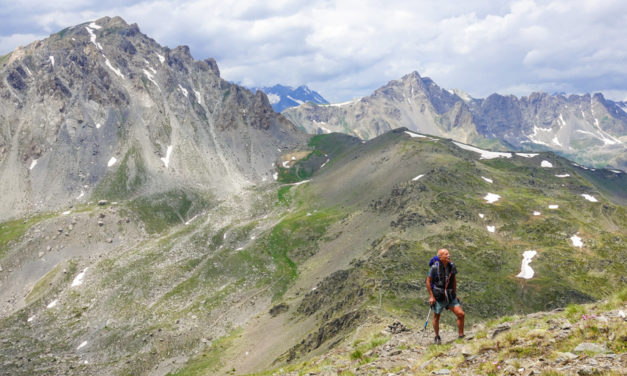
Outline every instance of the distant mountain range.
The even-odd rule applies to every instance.
[[[328,104],[329,102],[318,93],[310,89],[304,85],[294,88],[290,86],[285,86],[278,84],[271,87],[253,88],[252,91],[261,90],[267,95],[271,105],[276,112],[281,112],[287,108],[294,107],[309,102],[317,104]]]
[[[627,171],[627,107],[624,102],[615,102],[608,100],[601,94],[571,95],[536,93],[522,98],[493,94],[484,99],[473,98],[462,92],[443,89],[432,80],[413,72],[378,89],[372,95],[343,104],[317,105],[310,103],[285,110],[284,115],[297,125],[311,133],[342,132],[369,139],[395,128],[404,127],[423,133],[451,138],[459,141],[482,146],[518,150],[552,150],[585,165],[601,167],[612,167]]]

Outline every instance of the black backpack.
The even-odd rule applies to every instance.
[[[450,263],[451,267],[451,274],[450,274],[444,278],[444,287],[440,287],[435,285],[435,279],[440,280],[438,273],[439,273],[441,264],[440,264],[438,256],[436,254],[429,262],[430,269],[435,267],[436,272],[434,277],[431,281],[431,288],[435,298],[439,302],[445,301],[449,302],[455,299],[456,297],[455,291],[451,288],[448,288],[448,286],[454,265],[452,262]]]

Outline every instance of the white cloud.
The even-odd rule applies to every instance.
[[[627,51],[622,47],[627,25],[619,15],[627,14],[627,2],[607,0],[594,1],[580,0],[515,0],[499,3],[474,0],[451,2],[422,1],[342,0],[211,1],[191,0],[170,1],[98,2],[89,0],[49,2],[39,0],[16,3],[1,0],[0,15],[5,22],[0,27],[0,54],[66,27],[105,16],[121,15],[129,23],[138,23],[142,31],[164,46],[190,45],[192,54],[198,59],[213,57],[217,60],[224,78],[249,85],[264,86],[280,83],[290,85],[307,84],[332,101],[340,102],[369,94],[375,89],[414,70],[432,78],[441,86],[462,89],[477,98],[494,93],[526,95],[531,91],[603,92],[611,98],[624,99],[627,93]]]
[[[13,34],[4,36],[0,36],[0,55],[3,55],[12,51],[19,46],[25,46],[31,43],[36,40],[42,39],[47,36],[42,34],[41,35],[33,34],[28,34]]]

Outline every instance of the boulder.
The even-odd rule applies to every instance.
[[[580,353],[588,351],[588,352],[599,353],[605,353],[609,352],[608,350],[604,345],[600,344],[593,343],[587,342],[583,342],[578,345],[573,351],[575,353]]]

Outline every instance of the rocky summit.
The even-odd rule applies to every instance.
[[[254,184],[271,180],[277,155],[303,141],[302,132],[273,111],[265,94],[252,92],[220,78],[218,66],[212,58],[195,61],[185,45],[170,50],[141,33],[137,25],[128,25],[122,18],[105,18],[67,28],[0,58],[0,193],[4,199],[0,202],[0,218],[5,219],[18,215],[85,203],[95,192],[99,198],[122,199],[141,193],[159,193],[175,187],[192,187],[221,196]]]
[[[416,71],[377,89],[372,95],[350,102],[328,105],[304,104],[298,107],[287,109],[284,113],[291,121],[313,133],[343,132],[365,139],[369,139],[395,128],[404,127],[422,133],[451,138],[458,141],[487,147],[520,150],[552,150],[588,166],[609,167],[627,170],[627,108],[623,102],[615,102],[605,99],[602,94],[571,95],[567,97],[561,94],[534,93],[526,97],[504,96],[496,93],[484,99],[473,98],[460,91],[443,89],[428,77],[421,77]]]
[[[625,290],[627,270],[627,175],[621,171],[586,167],[549,151],[496,151],[400,127],[367,140],[341,133],[308,135],[273,110],[267,97],[221,80],[215,60],[194,61],[186,47],[164,48],[119,18],[104,18],[68,28],[0,58],[1,139],[0,175],[0,375],[51,375],[448,374],[622,374],[625,366]],[[445,312],[441,321],[444,345],[432,345],[429,333],[420,332],[429,311],[425,279],[429,261],[442,246],[448,248],[459,272],[457,287],[466,315],[468,340],[455,342],[453,316]],[[452,95],[423,79],[403,88],[429,94],[437,113],[460,113],[458,126],[468,131],[469,139],[484,137],[466,123],[467,111]]]
[[[272,106],[276,112],[281,112],[286,109],[300,105],[307,102],[310,102],[318,104],[326,104],[330,103],[318,93],[310,89],[304,85],[295,88],[278,84],[271,87],[264,87],[259,89],[267,95]]]

